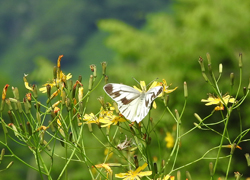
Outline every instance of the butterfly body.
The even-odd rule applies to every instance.
[[[106,85],[105,84],[104,89],[109,96],[118,104],[118,108],[121,114],[127,119],[133,122],[135,121],[139,123],[148,113],[151,107],[151,105],[155,98],[157,98],[159,94],[161,94],[162,90],[162,86],[157,86],[152,88],[147,91],[146,92],[146,88],[142,88],[142,91],[138,91],[138,90],[132,87],[126,85],[120,84],[110,83]]]

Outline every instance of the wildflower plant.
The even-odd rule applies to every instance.
[[[117,104],[102,91],[98,91],[109,81],[106,72],[107,63],[102,63],[102,74],[100,78],[95,65],[90,65],[90,74],[87,85],[84,85],[85,80],[80,76],[75,81],[70,73],[65,75],[61,68],[62,55],[58,57],[57,65],[53,70],[54,78],[39,88],[35,85],[30,85],[28,75],[24,75],[23,80],[27,92],[22,100],[17,87],[12,87],[13,96],[6,96],[10,88],[8,84],[3,87],[2,95],[0,120],[2,127],[3,136],[0,140],[1,155],[0,162],[7,161],[11,157],[37,172],[41,179],[71,179],[71,166],[75,167],[76,161],[80,172],[84,169],[82,179],[113,179],[120,178],[126,180],[152,179],[157,180],[180,179],[180,170],[204,159],[210,159],[209,170],[208,178],[215,179],[218,162],[223,158],[227,158],[228,162],[225,174],[225,180],[228,177],[235,149],[240,147],[240,143],[248,141],[245,137],[250,129],[244,129],[241,125],[239,135],[233,139],[229,136],[230,132],[228,125],[232,112],[241,106],[248,94],[250,88],[245,88],[245,94],[240,99],[239,94],[242,82],[242,65],[241,54],[239,59],[240,81],[236,93],[233,93],[234,79],[231,74],[231,90],[223,95],[219,87],[219,82],[222,72],[222,65],[220,65],[219,76],[216,78],[212,70],[210,57],[208,54],[208,68],[206,72],[203,58],[199,59],[202,75],[214,92],[209,92],[209,99],[202,99],[206,106],[211,105],[216,106],[210,114],[202,118],[195,112],[195,118],[199,121],[194,123],[194,127],[189,130],[184,129],[181,123],[187,103],[188,96],[187,83],[184,81],[184,104],[182,109],[172,111],[168,101],[172,93],[177,93],[177,87],[170,89],[165,80],[151,82],[149,89],[161,85],[163,89],[149,111],[164,110],[162,114],[150,112],[140,123],[129,121],[118,111]],[[178,159],[181,148],[181,139],[196,130],[210,131],[221,138],[220,142],[217,146],[207,150],[203,156],[185,164],[179,164]],[[10,145],[10,141],[23,148],[27,148],[33,157],[35,164],[30,163],[21,158]],[[173,131],[168,131],[164,128],[166,136],[159,136],[157,129],[161,121],[165,121],[165,113],[170,114],[175,126],[167,127]],[[98,110],[89,109],[90,98],[95,93],[101,93],[98,99],[93,100]],[[212,124],[206,121],[219,111],[222,119]],[[54,173],[56,159],[60,160],[61,164],[59,173]],[[134,87],[140,91],[147,89],[146,82],[140,81],[140,88]],[[10,171],[14,161],[10,161],[7,166],[1,169],[0,171]],[[231,153],[225,156],[221,152],[223,148],[231,148]],[[94,140],[103,151],[102,155],[94,147]],[[185,179],[192,179],[190,174],[187,170]],[[214,128],[219,125],[224,127],[222,131]],[[211,151],[217,151],[216,156],[210,156]],[[47,95],[44,102],[44,96],[40,99],[43,93]],[[97,154],[94,155],[88,150],[89,148]],[[4,114],[7,108],[8,119]],[[241,177],[238,171],[234,176]],[[249,155],[245,155],[249,163]],[[164,153],[167,149],[168,153]]]

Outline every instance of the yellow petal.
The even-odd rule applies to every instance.
[[[145,81],[140,81],[140,85],[143,92],[144,92],[148,91],[146,89],[146,85]]]
[[[115,177],[120,178],[124,178],[128,176],[130,174],[126,173],[118,173],[120,174],[115,174]]]
[[[34,90],[30,87],[28,82],[24,82],[26,89],[31,90],[29,91],[33,91]]]
[[[142,177],[143,176],[148,176],[152,174],[152,171],[143,171],[145,172],[140,172],[138,175]]]

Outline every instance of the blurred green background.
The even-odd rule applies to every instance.
[[[250,59],[250,1],[241,0],[237,1],[226,0],[216,1],[206,0],[202,1],[196,0],[189,0],[165,1],[161,0],[147,1],[139,0],[135,1],[129,0],[124,1],[110,0],[96,0],[24,1],[15,0],[11,1],[3,0],[0,7],[0,73],[1,77],[0,82],[1,87],[8,84],[19,88],[20,94],[25,92],[22,78],[24,73],[29,74],[28,78],[31,84],[35,83],[40,86],[52,78],[52,69],[56,62],[59,55],[63,54],[61,65],[65,73],[72,72],[74,81],[81,74],[87,87],[88,78],[90,73],[89,64],[96,64],[99,72],[101,72],[100,62],[107,61],[108,65],[107,72],[110,82],[122,83],[132,85],[136,84],[132,77],[138,80],[144,80],[148,83],[157,78],[164,79],[174,87],[178,86],[177,90],[170,95],[170,110],[177,109],[181,111],[184,101],[183,92],[183,81],[187,82],[189,91],[188,104],[182,120],[183,133],[193,127],[193,122],[197,121],[192,114],[197,113],[203,118],[208,115],[215,107],[206,107],[199,100],[207,98],[207,93],[211,92],[212,88],[202,78],[198,61],[200,55],[206,61],[206,53],[209,52],[212,58],[212,66],[217,77],[219,63],[223,63],[223,75],[219,84],[223,93],[230,92],[230,80],[229,76],[231,72],[235,72],[235,86],[230,95],[235,95],[239,80],[238,57],[239,53],[243,53],[243,86],[248,86]],[[196,130],[183,139],[178,165],[182,165],[200,157],[206,150],[219,144],[219,139],[214,138],[213,133]],[[233,178],[233,172],[238,171],[246,177],[250,175],[245,159],[244,154],[250,152],[249,143],[241,143],[242,150],[236,150],[230,174]],[[188,169],[194,179],[209,178],[208,161],[205,160],[183,169],[183,175]],[[10,170],[2,173],[0,177],[29,179],[32,173],[20,163],[16,162],[12,168],[17,170],[15,176]],[[229,124],[231,138],[234,139],[239,133],[239,119],[236,112]],[[241,108],[243,127],[250,128],[248,98]],[[170,131],[175,122],[166,114],[166,123],[163,123]],[[74,169],[73,179],[84,179],[80,172],[83,167],[79,167],[79,171]],[[29,159],[31,155],[20,147],[20,155],[25,159]],[[219,167],[218,174],[223,176],[226,166],[222,162]],[[92,111],[99,111],[95,101],[89,105]],[[218,112],[210,121],[215,122],[220,117]],[[96,96],[104,95],[101,87]],[[35,174],[31,179],[40,179]],[[228,155],[229,149],[222,152]],[[164,111],[163,107],[159,106],[159,110]]]

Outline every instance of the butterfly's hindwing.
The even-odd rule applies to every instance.
[[[162,86],[152,87],[149,91],[145,92],[140,92],[137,90],[129,86],[120,84],[111,83],[104,86],[104,89],[111,98],[117,102],[119,111],[126,119],[128,119],[133,122],[135,121],[139,123],[148,113],[151,107],[151,104],[158,96],[162,91]]]

